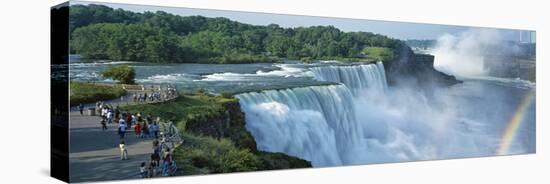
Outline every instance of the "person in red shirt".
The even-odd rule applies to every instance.
[[[138,122],[138,124],[137,122],[134,128],[136,137],[141,137],[141,123]]]

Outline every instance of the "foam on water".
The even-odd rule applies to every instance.
[[[284,64],[274,65],[280,68],[280,70],[274,70],[265,72],[259,69],[256,73],[252,74],[233,73],[229,72],[221,73],[216,73],[208,75],[203,76],[203,81],[248,81],[257,80],[258,77],[271,77],[269,76],[278,77],[301,77],[312,76],[311,72],[307,71],[306,69],[300,68],[291,67],[291,65]]]

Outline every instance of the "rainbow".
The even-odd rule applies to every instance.
[[[535,92],[529,92],[522,100],[520,104],[509,121],[508,120],[507,125],[502,135],[501,141],[496,154],[499,155],[504,155],[508,154],[510,147],[523,120],[527,110],[529,109],[529,107],[532,103],[536,101],[535,98]]]

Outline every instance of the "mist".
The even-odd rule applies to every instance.
[[[505,44],[505,42],[497,30],[491,29],[471,29],[458,35],[444,34],[437,39],[436,45],[431,54],[435,56],[434,67],[438,70],[447,74],[462,77],[471,77],[488,76],[489,72],[485,62],[485,56],[508,52],[508,48],[501,50]],[[493,52],[498,50],[498,53]]]

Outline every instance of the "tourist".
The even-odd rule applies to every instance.
[[[161,150],[159,146],[159,141],[155,139],[154,141],[153,139],[152,145],[153,143],[152,149],[154,154],[156,154],[160,156],[161,153],[160,152]]]
[[[147,178],[148,175],[147,170],[146,163],[144,162],[142,162],[140,166],[140,174],[142,178]]]
[[[132,122],[131,120],[132,124],[131,125],[133,124],[137,124],[137,118],[135,114],[132,114],[131,117]]]
[[[101,101],[97,102],[99,103],[99,109],[103,109],[104,105],[103,107],[103,102]]]
[[[170,167],[172,162],[172,158],[171,155],[170,150],[171,149],[167,148],[165,153],[164,154],[163,159],[162,170],[163,176],[168,176],[169,174]]]
[[[126,124],[123,119],[121,119],[121,123],[119,123],[118,131],[120,138],[120,139],[124,139],[124,138],[126,131],[127,127]]]
[[[152,124],[152,120],[153,121],[150,115],[147,115],[146,117],[146,121],[150,124]]]
[[[102,106],[101,108],[101,112],[100,116],[106,118],[108,117],[106,117],[107,109],[106,108]]]
[[[120,156],[121,160],[125,160],[129,159],[127,157],[128,153],[125,145],[125,141],[123,140],[122,139],[119,145],[121,153],[120,154]]]
[[[142,117],[141,112],[138,112],[137,115],[138,120],[137,118],[138,123],[139,122],[142,122],[143,121]]]
[[[151,178],[155,176],[156,176],[156,168],[158,164],[158,163],[156,160],[155,161],[156,157],[153,153],[151,156],[151,159],[149,163],[149,167],[148,170],[149,168],[148,174],[149,176],[147,177]]]
[[[159,139],[158,138],[159,127],[156,122],[153,122],[153,131],[155,139]]]
[[[170,161],[172,160],[171,156],[171,152],[170,148],[166,148],[166,149],[163,154],[163,158],[166,163],[166,161]]]
[[[102,120],[100,122],[101,126],[102,124],[102,129],[103,131],[107,130],[106,121],[103,117]]]
[[[126,117],[127,129],[130,128],[131,128],[132,124],[132,114],[129,112],[128,111]]]
[[[118,118],[120,117],[120,109],[118,105],[117,105],[114,112],[115,112],[115,117]]]
[[[160,138],[161,136],[160,140],[160,144],[162,148],[163,145],[166,141],[166,137],[163,132],[160,132]]]
[[[84,106],[81,102],[78,107],[79,109],[80,114],[82,117],[83,114]]]
[[[154,127],[152,123],[150,122],[149,121],[148,126],[147,130],[148,128],[149,137],[154,137]]]
[[[148,126],[146,122],[143,122],[143,125],[141,127],[142,137],[148,138],[149,137],[149,133]]]
[[[109,109],[106,114],[107,120],[108,123],[111,124],[113,119],[113,111]]]
[[[139,138],[140,136],[141,138],[141,127],[140,123],[136,123],[135,128],[134,126],[135,136]]]
[[[126,123],[125,120],[126,122],[125,118],[126,120],[125,115],[124,113],[123,113],[121,118],[120,118],[118,122],[119,124],[122,123]]]

